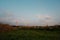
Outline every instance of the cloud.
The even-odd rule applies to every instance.
[[[0,22],[7,23],[11,23],[11,21],[15,19],[14,16],[11,11],[4,10],[0,9],[1,13],[0,11]]]
[[[40,14],[35,16],[35,15],[30,16],[32,17],[26,17],[28,18],[24,17],[22,16],[24,15],[16,17],[17,16],[12,13],[13,12],[7,11],[2,11],[0,14],[1,14],[0,17],[0,22],[7,23],[14,25],[16,25],[16,22],[18,22],[18,25],[44,25],[48,24],[49,25],[53,25],[57,23],[57,22],[53,16],[45,14],[46,15],[41,14],[43,15]],[[2,12],[3,12],[3,13],[2,14]]]
[[[0,9],[0,17],[13,17],[14,16],[12,11],[11,11]]]
[[[46,25],[48,25],[46,24],[51,25],[56,23],[53,16],[48,15],[44,14],[46,15],[37,15],[36,18],[38,18],[38,19],[40,23],[41,24]]]
[[[52,17],[48,15],[37,15],[36,17],[40,19],[51,19]]]

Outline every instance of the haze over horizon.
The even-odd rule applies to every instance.
[[[18,24],[19,25],[38,25],[36,26],[43,25],[48,25],[46,24],[51,25],[60,24],[60,0],[0,0],[0,22],[5,23],[11,24],[12,25],[16,25],[16,21]]]

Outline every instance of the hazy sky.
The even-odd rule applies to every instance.
[[[51,25],[60,24],[60,0],[0,0],[0,22],[6,23],[13,24],[15,25],[17,21],[18,25],[48,25],[46,24]]]

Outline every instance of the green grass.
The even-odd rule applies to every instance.
[[[16,31],[4,32],[0,32],[0,40],[60,40],[60,31],[52,31],[40,30],[14,30]]]

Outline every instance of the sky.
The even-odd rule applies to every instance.
[[[38,26],[43,25],[41,26],[46,25],[53,25],[60,24],[60,0],[0,0],[0,22],[9,24],[13,25],[17,25],[15,24],[20,25],[26,25],[31,26],[29,25]]]

